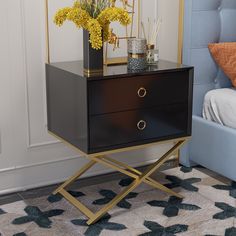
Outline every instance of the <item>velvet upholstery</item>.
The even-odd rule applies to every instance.
[[[214,61],[208,49],[208,43],[229,42],[236,41],[236,8],[236,0],[185,0],[184,31],[183,58],[183,64],[191,65],[195,66],[194,87],[193,116],[193,124],[192,139],[189,144],[182,149],[180,159],[181,163],[187,166],[195,164],[199,164],[219,173],[236,181],[236,130],[202,119],[202,110],[204,97],[207,91],[218,88],[231,87],[231,82]]]

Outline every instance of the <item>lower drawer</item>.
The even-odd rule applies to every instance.
[[[135,110],[115,113],[107,114],[102,115],[90,116],[90,139],[90,149],[97,149],[110,146],[115,146],[139,141],[143,141],[147,144],[147,140],[156,141],[160,140],[160,139],[178,135],[187,135],[188,131],[188,112],[187,105],[175,105],[167,106],[159,108],[155,108],[143,110]]]

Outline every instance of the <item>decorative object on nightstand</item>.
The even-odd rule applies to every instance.
[[[97,221],[138,186],[144,183],[178,197],[183,197],[150,177],[154,172],[160,168],[165,161],[184,145],[191,135],[192,113],[192,100],[193,68],[179,64],[160,60],[157,67],[148,68],[138,72],[127,71],[127,65],[107,67],[102,76],[95,75],[88,77],[83,74],[83,61],[52,63],[46,65],[47,104],[48,128],[50,133],[79,152],[90,161],[56,190],[54,194],[59,193],[88,217],[87,225]],[[68,192],[66,188],[97,163],[122,173],[134,179],[132,183],[124,189],[105,206],[95,213]],[[110,154],[149,147],[154,144],[170,142],[174,145],[164,155],[149,166],[143,173],[125,163],[111,158]]]
[[[54,21],[56,25],[61,26],[66,20],[71,21],[75,24],[77,28],[84,28],[84,35],[83,39],[84,47],[84,72],[87,74],[101,73],[103,70],[103,42],[108,41],[110,33],[109,27],[111,22],[118,21],[120,24],[125,26],[129,24],[131,21],[129,14],[126,9],[115,7],[111,0],[77,0],[72,7],[66,7],[58,10],[54,17]]]
[[[147,64],[149,65],[153,65],[153,64],[155,65],[159,60],[159,50],[157,49],[155,49],[155,45],[153,44],[148,44],[147,47],[147,52],[146,56]]]
[[[110,66],[111,65],[120,65],[127,64],[127,55],[126,55],[119,57],[115,56],[115,53],[112,57],[112,55],[108,55],[109,53],[109,45],[113,46],[112,50],[113,52],[117,51],[117,53],[119,53],[119,49],[123,49],[125,44],[126,47],[126,43],[122,44],[122,41],[126,41],[130,38],[135,38],[139,31],[140,25],[141,0],[111,0],[113,5],[114,6],[120,4],[121,4],[124,9],[127,10],[130,15],[131,19],[131,23],[129,26],[125,26],[125,33],[119,33],[119,36],[116,30],[116,26],[114,26],[111,30],[110,38],[109,39],[104,45],[105,49],[104,58],[104,65]],[[135,35],[135,32],[134,25],[137,25],[137,31]]]
[[[146,32],[143,21],[141,23],[142,29],[144,37],[147,39],[147,52],[146,57],[148,66],[149,65],[156,65],[159,59],[159,49],[155,47],[159,31],[160,31],[161,23],[162,22],[159,17],[158,20],[154,20],[153,27],[149,18],[148,19],[148,31],[147,35]]]
[[[139,38],[131,39],[128,39],[128,70],[142,70],[146,68],[146,46],[147,42],[146,39]]]

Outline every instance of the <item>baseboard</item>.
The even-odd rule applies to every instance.
[[[62,161],[57,163],[50,163],[44,166],[43,170],[42,172],[42,167],[34,166],[30,168],[22,169],[18,169],[13,172],[4,172],[0,174],[0,195],[8,194],[46,186],[56,184],[63,182],[71,175],[75,172],[83,165],[87,162],[86,159],[78,158],[79,159],[74,159]],[[100,177],[108,174],[110,176],[109,180],[115,176],[119,177],[118,173],[113,171],[110,169],[106,169],[102,166],[95,166],[95,168],[87,172],[81,179],[86,183],[89,178],[91,183],[91,178],[98,179],[98,174]],[[140,162],[132,163],[130,164],[136,168],[146,166],[157,160],[155,159],[151,159]],[[177,160],[173,159],[165,163],[162,168],[171,168],[177,166]]]

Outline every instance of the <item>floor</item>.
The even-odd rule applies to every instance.
[[[167,165],[165,169],[153,176],[166,186],[183,195],[185,199],[179,199],[152,188],[144,184],[140,186],[131,193],[96,224],[89,226],[86,225],[86,218],[59,195],[52,196],[51,193],[57,186],[51,186],[38,189],[0,197],[0,235],[5,236],[50,236],[79,235],[94,236],[98,235],[105,236],[111,235],[132,236],[136,235],[143,236],[149,235],[154,236],[162,235],[169,236],[184,236],[217,235],[236,236],[236,183],[214,173],[201,167],[193,168],[178,167],[169,169]],[[71,194],[80,199],[83,203],[87,205],[94,211],[100,208],[116,196],[118,192],[131,183],[132,179],[114,174],[109,176],[105,175],[95,179],[92,178],[82,181],[83,187],[78,188],[78,182],[71,189]]]

